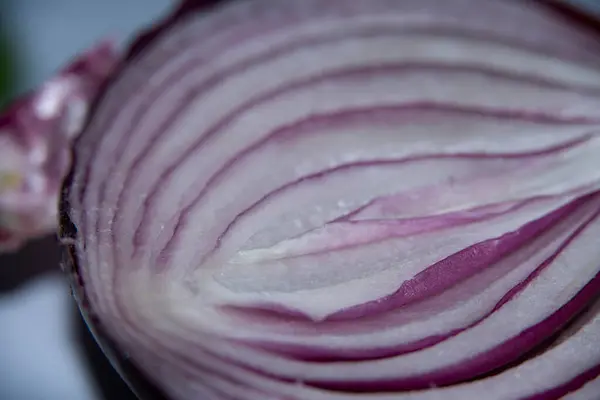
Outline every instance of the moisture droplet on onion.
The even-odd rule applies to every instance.
[[[600,383],[600,36],[591,26],[537,2],[461,0],[255,0],[222,2],[189,0],[161,24],[137,40],[104,89],[74,147],[74,165],[64,190],[62,231],[77,295],[90,322],[150,381],[172,400],[256,400],[555,399],[596,399]]]

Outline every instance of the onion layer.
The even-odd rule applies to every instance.
[[[75,148],[75,164],[66,190],[63,238],[68,245],[84,306],[127,354],[171,399],[192,400],[469,399],[594,398],[600,371],[600,246],[600,42],[598,33],[532,2],[456,0],[288,0],[231,2],[206,10],[202,1],[188,1],[164,25],[141,38],[103,94]]]

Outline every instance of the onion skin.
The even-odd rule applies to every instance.
[[[0,115],[0,252],[16,251],[29,240],[56,232],[58,200],[62,182],[70,167],[70,150],[72,141],[80,133],[92,102],[119,59],[112,43],[102,42],[80,55],[39,88],[17,100]]]
[[[390,399],[560,399],[594,399],[600,368],[600,255],[595,247],[600,229],[600,78],[600,41],[598,31],[536,3],[474,1],[298,0],[285,3],[186,1],[171,16],[138,39],[103,92],[74,148],[74,165],[62,196],[61,237],[68,251],[65,263],[84,314],[114,359],[126,353],[125,370],[133,364],[170,399],[263,400]]]

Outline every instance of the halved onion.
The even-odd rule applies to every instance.
[[[600,37],[597,31],[537,3],[521,1],[429,0],[253,0],[226,2],[187,1],[171,18],[137,41],[101,97],[75,147],[75,163],[65,191],[63,231],[84,309],[130,359],[173,400],[471,399],[595,398],[600,369],[600,84]]]

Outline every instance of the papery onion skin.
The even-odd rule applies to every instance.
[[[74,150],[75,164],[65,187],[61,227],[77,296],[91,323],[171,399],[263,400],[390,399],[552,399],[567,395],[574,399],[593,399],[600,372],[600,250],[600,74],[600,35],[593,29],[537,3],[513,1],[437,0],[320,0],[251,1],[187,1],[167,20],[139,38],[100,98]]]

